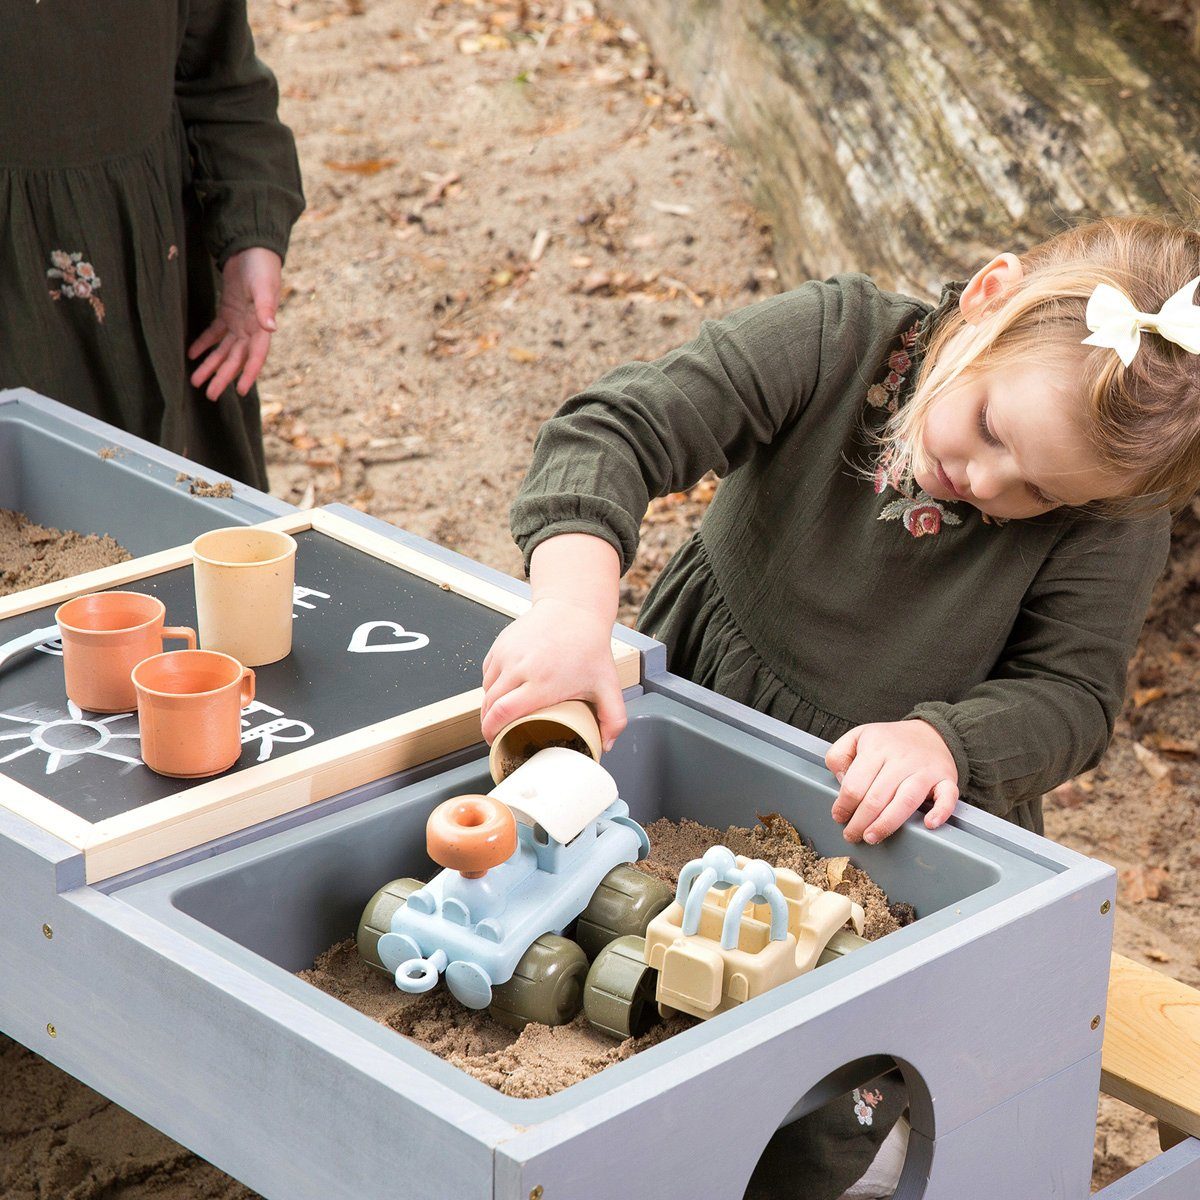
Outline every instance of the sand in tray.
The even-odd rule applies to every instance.
[[[0,508],[0,597],[82,573],[129,560],[133,556],[110,536],[88,535],[41,526],[29,520],[24,514]]]
[[[396,1031],[506,1095],[527,1099],[550,1095],[666,1039],[697,1022],[684,1014],[652,1028],[642,1037],[619,1041],[593,1030],[582,1015],[558,1028],[531,1023],[519,1034],[498,1024],[485,1013],[465,1008],[442,987],[424,995],[408,996],[360,960],[352,937],[337,944],[319,956],[313,968],[299,973],[299,977]],[[677,822],[663,819],[646,826],[652,853],[638,868],[674,886],[681,868],[714,844],[724,844],[738,853],[793,870],[812,885],[840,890],[865,907],[867,939],[874,940],[911,922],[916,916],[909,905],[895,904],[860,870],[842,859],[825,859],[804,843],[794,827],[781,816],[768,815],[753,829],[732,826],[723,831],[688,820]]]

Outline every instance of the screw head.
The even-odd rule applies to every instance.
[[[543,1197],[544,1191],[542,1185],[537,1185],[529,1192],[530,1200],[539,1200]]]
[[[46,1026],[46,1031],[51,1038],[57,1038],[57,1029],[53,1023],[48,1023]]]
[[[1111,908],[1111,903],[1109,900],[1105,900],[1100,907],[1100,911],[1102,915],[1107,915]]]
[[[1100,1016],[1098,1014],[1092,1018],[1090,1027],[1094,1031],[1099,1027],[1101,1020]]]
[[[47,923],[42,924],[42,932],[46,939],[52,939],[53,935],[53,928]]]

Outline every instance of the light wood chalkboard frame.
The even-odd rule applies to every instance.
[[[207,782],[93,824],[25,785],[0,774],[0,805],[83,852],[87,883],[97,882],[433,759],[481,740],[480,717],[482,688],[476,688]],[[320,508],[272,519],[252,526],[295,534],[312,530],[512,618],[529,609],[529,600]],[[191,564],[191,543],[0,598],[0,620],[59,603],[81,594],[118,587]],[[622,689],[640,683],[640,655],[636,649],[613,639],[612,649]]]

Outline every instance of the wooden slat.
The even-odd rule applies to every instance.
[[[1194,1137],[1200,1137],[1200,992],[1159,972],[1114,953],[1111,960],[1106,1027],[1102,1058],[1102,1090]]]

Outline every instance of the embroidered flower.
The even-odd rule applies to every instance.
[[[852,1099],[854,1103],[854,1112],[860,1124],[869,1127],[873,1121],[873,1106],[883,1098],[879,1093],[873,1093],[861,1094],[858,1088],[852,1092]],[[872,1100],[868,1099],[873,1095],[879,1098]]]
[[[915,344],[920,332],[920,322],[918,321],[900,335],[901,348],[892,352],[887,361],[889,371],[882,383],[875,384],[868,390],[867,397],[869,403],[875,408],[886,408],[889,413],[894,413],[899,408],[899,394],[912,364],[911,351]]]
[[[961,525],[962,518],[946,508],[943,503],[932,497],[922,489],[915,496],[907,495],[884,506],[879,515],[880,520],[901,520],[904,527],[914,538],[941,533],[943,523],[947,525]]]
[[[100,324],[104,322],[105,306],[96,294],[101,286],[101,280],[91,263],[82,261],[82,252],[69,253],[57,249],[49,254],[52,266],[47,272],[48,279],[61,281],[58,287],[49,289],[49,294],[53,300],[76,298],[87,300]]]

